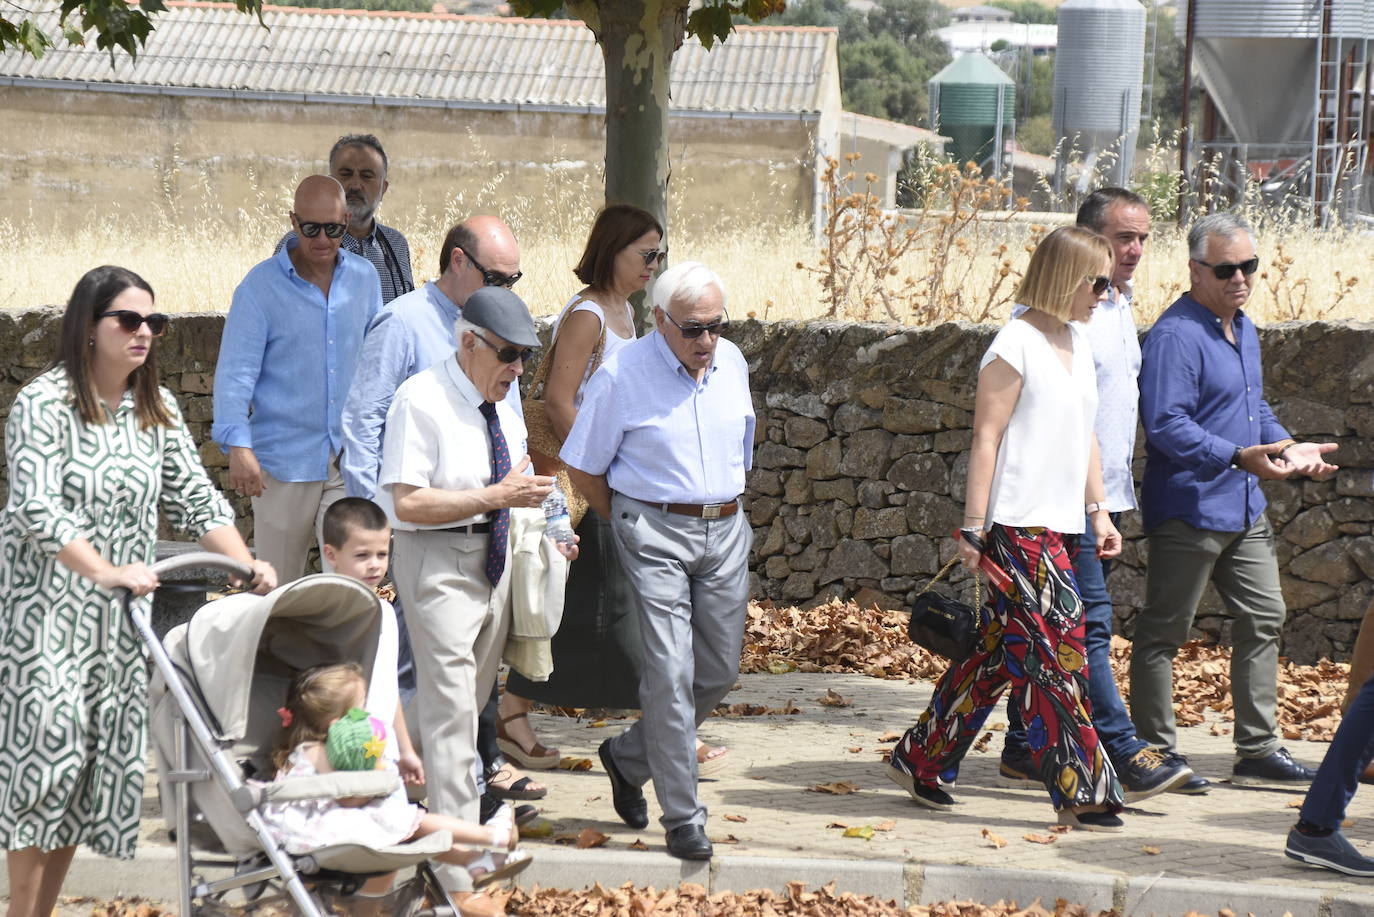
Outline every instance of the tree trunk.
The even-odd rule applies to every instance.
[[[567,6],[592,29],[604,56],[606,80],[606,147],[605,170],[606,204],[628,203],[649,211],[667,228],[667,192],[670,170],[667,128],[671,58],[683,39],[687,0],[584,0]],[[647,297],[635,297],[636,322],[643,331],[650,321]]]

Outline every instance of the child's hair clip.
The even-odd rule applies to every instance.
[[[293,715],[291,710],[284,706],[278,708],[276,711],[280,719],[283,728],[288,728],[292,725],[293,719]]]

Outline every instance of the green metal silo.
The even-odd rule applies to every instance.
[[[952,140],[946,150],[961,164],[971,160],[984,167],[984,171],[995,176],[1000,173],[1000,157],[993,157],[994,151],[1012,137],[1015,84],[999,67],[981,53],[967,53],[954,60],[928,82],[932,129]]]

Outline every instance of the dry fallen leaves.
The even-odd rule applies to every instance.
[[[827,689],[825,695],[816,699],[822,706],[834,708],[842,708],[852,706],[853,701],[843,696],[831,689]]]
[[[589,771],[592,767],[592,762],[589,758],[567,757],[562,757],[558,763],[558,768],[563,770],[576,771]]]
[[[724,820],[737,823],[744,823],[748,821],[747,817],[735,814],[724,814]]]
[[[576,835],[570,834],[564,834],[558,835],[553,838],[554,843],[573,846],[577,849],[586,849],[604,846],[610,837],[592,828],[585,828]]]
[[[849,827],[845,829],[842,836],[849,838],[860,838],[866,840],[871,840],[874,835],[875,831],[873,827],[866,825]]]
[[[1037,844],[1046,845],[1055,843],[1058,839],[1058,835],[1044,835],[1032,833],[1027,833],[1023,835],[1023,839],[1029,842]]]
[[[985,828],[981,830],[981,836],[985,838],[993,848],[998,848],[1006,847],[1007,843],[1005,839]]]
[[[864,674],[887,679],[939,679],[948,663],[910,642],[906,629],[907,613],[833,600],[814,608],[777,607],[768,601],[750,603],[741,666],[743,672],[793,671]],[[1329,742],[1340,720],[1339,706],[1346,687],[1349,665],[1323,660],[1310,667],[1282,661],[1279,674],[1278,719],[1285,738]],[[1175,706],[1180,724],[1201,725],[1209,711],[1228,721],[1234,719],[1230,696],[1229,649],[1195,641],[1182,646],[1175,661]],[[1131,643],[1116,636],[1112,642],[1113,669],[1124,699],[1129,699],[1128,673]],[[901,735],[893,733],[879,741],[895,741]],[[1216,726],[1216,734],[1226,734],[1226,726]]]
[[[851,781],[839,781],[831,783],[814,785],[807,788],[808,791],[835,795],[848,795],[859,791],[859,786]]]
[[[1152,856],[1161,854],[1161,847],[1150,845],[1143,845],[1141,849],[1147,854]]]

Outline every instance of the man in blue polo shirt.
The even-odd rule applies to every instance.
[[[1286,611],[1281,593],[1274,539],[1259,482],[1299,475],[1326,476],[1337,469],[1323,459],[1337,444],[1298,443],[1290,437],[1263,398],[1259,340],[1253,322],[1243,311],[1259,264],[1250,227],[1237,215],[1222,212],[1197,219],[1188,235],[1191,288],[1163,314],[1144,341],[1140,379],[1140,414],[1147,440],[1147,461],[1142,487],[1143,524],[1150,540],[1145,603],[1137,618],[1131,667],[1131,714],[1139,736],[1177,756],[1172,680],[1173,659],[1188,635],[1200,597],[1210,580],[1233,618],[1231,669],[1237,757],[1230,780],[1241,785],[1292,787],[1310,783],[1314,771],[1295,761],[1279,743],[1276,715],[1278,641]]]
[[[341,416],[368,323],[382,306],[378,274],[366,259],[339,249],[348,224],[343,185],[330,176],[312,175],[298,186],[289,220],[298,236],[273,256],[254,267],[236,289],[223,332],[215,376],[213,439],[230,454],[230,486],[253,499],[255,553],[277,569],[280,583],[302,576],[312,533],[323,543],[320,531],[325,510],[345,493],[337,459],[342,447]]]

